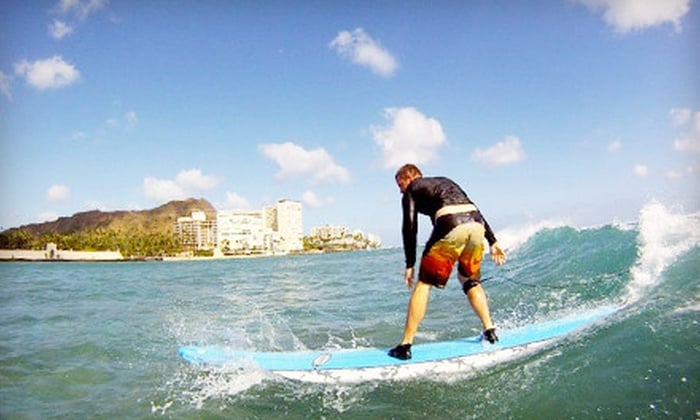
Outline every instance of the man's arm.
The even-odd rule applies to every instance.
[[[485,229],[485,236],[490,246],[490,255],[492,260],[499,266],[505,263],[507,258],[504,250],[500,246],[490,226],[486,220],[483,216],[483,214],[479,211],[480,216],[483,221]]]
[[[499,266],[505,263],[507,259],[505,251],[504,251],[497,242],[490,246],[490,255],[492,260]]]
[[[414,268],[410,267],[405,269],[404,278],[405,283],[407,287],[407,288],[411,289],[413,287],[414,277]]]
[[[490,246],[492,246],[497,243],[497,240],[491,228],[486,219],[481,212],[479,210],[479,214],[484,224],[485,230],[485,237],[487,240]]]
[[[417,212],[415,207],[415,203],[410,193],[406,192],[403,196],[402,201],[402,210],[403,214],[402,231],[403,245],[405,257],[406,268],[410,268],[414,267],[416,260],[417,230],[418,226],[417,220]]]

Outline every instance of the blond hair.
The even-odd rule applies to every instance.
[[[414,164],[409,163],[404,165],[398,169],[395,175],[395,179],[400,179],[408,177],[416,178],[418,177],[422,177],[422,173],[420,169]]]

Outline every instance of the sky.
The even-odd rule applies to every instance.
[[[641,207],[654,200],[687,213],[700,209],[700,2],[693,0],[391,1],[152,1],[64,0],[21,2],[0,0],[0,230],[96,209],[104,211],[151,209],[174,199],[205,198],[219,210],[258,209],[282,199],[302,201],[304,232],[328,223],[379,235],[386,246],[400,245],[400,193],[394,181],[395,170],[406,161],[417,164],[426,176],[448,176],[461,184],[497,233],[502,229],[556,219],[582,227],[637,220]],[[422,239],[429,233],[429,225],[419,227]]]

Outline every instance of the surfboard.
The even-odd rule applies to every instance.
[[[619,310],[618,306],[605,306],[580,312],[557,319],[534,323],[511,329],[498,329],[499,342],[492,344],[481,340],[479,336],[446,341],[415,344],[412,348],[412,359],[404,361],[389,357],[386,349],[370,348],[280,352],[264,352],[246,351],[224,346],[184,346],[179,349],[180,356],[191,364],[238,368],[255,367],[286,378],[305,382],[328,383],[352,383],[382,380],[398,380],[429,375],[438,375],[473,371],[535,353],[568,335],[596,324]]]

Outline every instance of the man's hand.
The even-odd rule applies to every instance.
[[[490,250],[491,259],[499,266],[505,263],[507,259],[506,255],[504,251],[499,245],[498,243],[493,243],[495,244],[491,245]]]
[[[406,268],[405,273],[404,280],[407,287],[407,288],[411,289],[413,287],[414,277],[414,268],[412,267],[408,267],[410,268]]]

